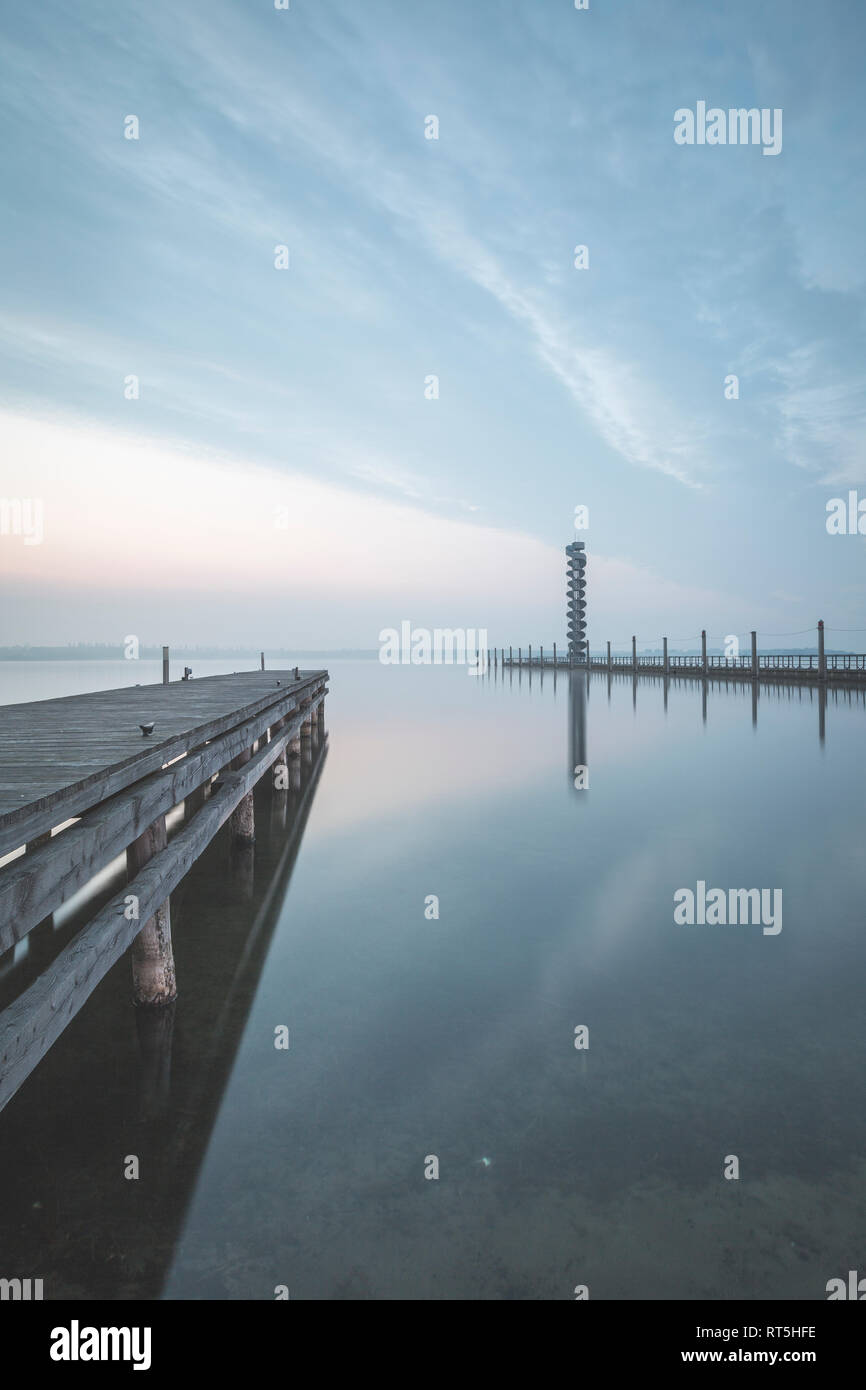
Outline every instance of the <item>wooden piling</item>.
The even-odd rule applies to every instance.
[[[260,667],[263,672],[265,669],[265,655],[263,651],[260,654]]]
[[[706,677],[708,672],[707,653],[707,637],[706,630],[702,630],[701,635],[702,665],[702,672],[704,677]]]
[[[824,624],[823,620],[819,620],[818,625],[818,671],[820,680],[826,680],[827,674],[824,638]]]
[[[131,952],[134,1000],[137,1005],[155,1006],[170,1003],[177,995],[171,934],[170,899],[166,900],[144,924],[132,944]],[[127,869],[129,880],[133,880],[153,856],[167,847],[167,835],[165,817],[160,815],[127,849]]]
[[[757,646],[757,634],[755,630],[751,630],[751,672],[753,680],[757,681],[759,674],[759,664]]]
[[[169,647],[164,645],[162,649],[162,683],[165,685],[169,684]]]
[[[253,792],[249,791],[244,795],[231,815],[230,820],[231,836],[234,843],[241,844],[250,844],[254,842],[255,836],[255,823],[254,800]],[[252,754],[252,748],[245,750],[234,759],[231,766],[233,770],[238,770],[251,760]]]
[[[637,665],[636,642],[636,636],[632,635],[632,670],[636,673],[638,668]]]
[[[611,642],[607,640],[607,669],[610,673],[612,664],[611,661]]]
[[[287,791],[289,786],[287,753],[285,745],[278,754],[272,767],[272,788],[277,791]],[[275,738],[286,723],[286,717],[276,721],[270,730],[271,738]]]

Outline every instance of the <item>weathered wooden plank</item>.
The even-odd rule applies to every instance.
[[[272,724],[275,715],[271,709],[194,751],[169,768],[153,774],[86,813],[82,819],[53,837],[43,846],[0,869],[0,954],[6,951],[124,849],[152,823],[222,770]],[[294,737],[307,713],[296,710],[297,698],[292,693],[273,707],[286,722],[280,731]],[[317,699],[324,699],[325,687],[322,681],[320,694]]]
[[[327,672],[304,673],[298,683],[290,672],[257,672],[130,688],[61,699],[0,707],[0,855],[8,853],[72,816],[76,816],[159,768],[191,747],[218,736],[279,702],[288,693],[296,696],[312,688]],[[157,724],[153,739],[143,739],[137,725],[152,717]]]
[[[141,922],[152,916],[174,889],[241,800],[275,760],[290,735],[284,729],[240,770],[222,774],[205,806],[136,876],[78,933],[37,980],[0,1015],[0,1111],[4,1107],[86,1001],[99,982],[135,939]],[[138,920],[129,921],[124,913],[130,893],[138,898]]]

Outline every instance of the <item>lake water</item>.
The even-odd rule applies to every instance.
[[[328,742],[286,806],[259,787],[255,856],[232,856],[222,832],[171,899],[180,998],[162,1024],[133,1010],[128,959],[120,961],[0,1117],[0,1275],[44,1278],[46,1297],[271,1299],[280,1285],[295,1299],[572,1299],[579,1284],[595,1299],[824,1299],[827,1280],[862,1267],[866,1240],[866,1069],[863,1065],[865,712],[862,698],[783,690],[715,689],[643,679],[494,674],[474,680],[461,668],[409,668],[329,661]],[[783,926],[675,924],[674,893],[697,887],[782,889]],[[5,702],[129,683],[131,662],[2,664],[0,697]],[[157,663],[137,663],[138,680],[159,679]],[[232,663],[196,662],[197,675],[233,668]],[[589,787],[575,790],[574,764],[587,765]],[[289,1028],[289,1049],[274,1047],[279,1027]],[[429,895],[439,897],[438,919],[424,914]],[[123,1177],[134,1154],[141,1176]]]

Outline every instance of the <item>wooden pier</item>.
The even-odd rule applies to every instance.
[[[271,769],[275,796],[300,786],[300,768],[323,741],[328,672],[295,670],[239,673],[0,707],[0,860],[0,958],[37,927],[41,937],[53,913],[125,851],[128,882],[47,963],[31,984],[0,1013],[0,1110],[7,1103],[118,958],[132,945],[133,994],[137,1004],[154,1008],[171,1002],[176,995],[169,896],[221,827],[230,820],[232,842],[242,854],[255,841],[253,787]],[[180,806],[184,812],[171,833],[166,818]]]

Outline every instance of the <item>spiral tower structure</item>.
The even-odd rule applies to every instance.
[[[573,664],[584,664],[587,658],[586,625],[586,589],[585,570],[586,564],[585,543],[576,541],[566,546],[568,587],[567,591],[568,605],[568,639],[569,661]]]

